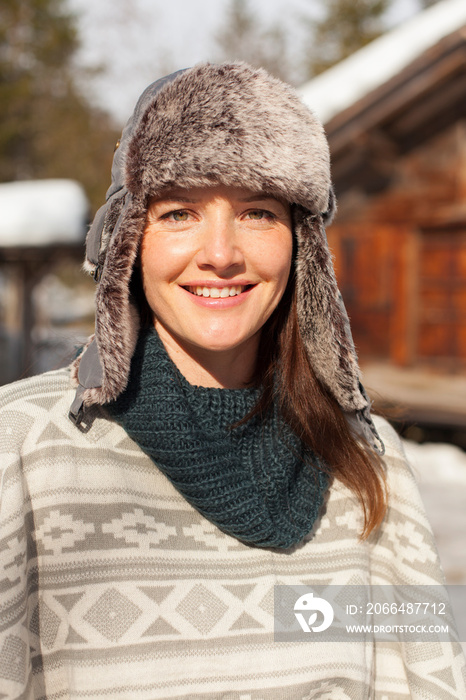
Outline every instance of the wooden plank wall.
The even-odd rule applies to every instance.
[[[401,366],[433,365],[447,371],[466,370],[466,127],[461,123],[399,160],[394,165],[391,186],[380,195],[355,198],[354,192],[344,196],[337,221],[328,231],[329,243],[334,253],[337,276],[350,317],[356,345],[361,358],[386,360]]]

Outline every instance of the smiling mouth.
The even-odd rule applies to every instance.
[[[191,286],[184,287],[185,289],[195,296],[199,296],[207,298],[224,298],[237,296],[254,285],[229,285],[231,286],[219,287]]]

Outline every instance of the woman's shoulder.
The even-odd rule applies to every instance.
[[[385,453],[393,454],[393,452],[397,453],[401,452],[404,455],[402,444],[399,436],[386,418],[376,414],[371,414],[376,428],[385,445]]]
[[[0,387],[0,410],[3,411],[32,401],[36,403],[42,400],[42,404],[49,403],[58,396],[68,391],[72,394],[73,390],[71,383],[70,370],[66,368],[51,371],[16,381],[10,384]]]
[[[122,427],[111,418],[103,406],[92,406],[86,412],[86,419],[79,427],[70,419],[69,412],[75,396],[76,388],[73,382],[70,368],[63,368],[18,381],[0,388],[0,451],[2,455],[9,454],[8,461],[16,456],[35,453],[37,449],[43,450],[58,449],[62,457],[71,449],[88,448],[97,444],[103,449],[111,452],[116,450],[116,445],[123,445],[126,451],[130,450],[131,454],[141,452],[136,444],[131,441]]]
[[[376,429],[384,445],[385,449],[383,460],[386,466],[388,479],[390,480],[397,474],[404,474],[410,478],[414,478],[412,469],[407,459],[402,440],[388,420],[375,414],[373,418]]]
[[[417,468],[415,472],[406,454],[402,440],[395,430],[386,419],[379,416],[374,416],[374,422],[385,447],[383,458],[386,480],[388,488],[389,504],[391,508],[406,506],[409,502],[416,512],[423,512],[417,484],[420,475]]]
[[[47,424],[53,421],[56,413],[67,413],[66,407],[71,403],[74,392],[68,369],[60,369],[20,380],[0,388],[0,421],[2,429],[1,449],[7,452],[14,451],[24,444],[31,431],[37,431],[42,423]]]
[[[431,528],[427,518],[417,484],[419,474],[415,473],[406,456],[402,441],[393,428],[385,419],[376,416],[374,421],[385,446],[384,461],[388,494],[388,511],[380,529],[371,540],[375,544],[378,552],[377,565],[373,563],[373,575],[381,580],[396,581],[410,581],[414,583],[440,583],[444,580],[439,566],[437,552]]]
[[[55,406],[61,401],[72,400],[75,390],[71,381],[71,376],[69,368],[62,368],[16,381],[10,384],[0,387],[0,414],[4,416],[9,413],[16,412],[27,414],[33,417],[43,409],[52,412]]]

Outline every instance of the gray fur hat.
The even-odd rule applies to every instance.
[[[150,85],[141,96],[133,114],[124,129],[113,160],[112,181],[103,207],[97,212],[87,238],[85,267],[97,280],[95,337],[73,365],[73,376],[78,387],[70,415],[77,423],[81,420],[83,407],[111,402],[125,389],[140,326],[138,311],[131,303],[129,285],[144,226],[149,199],[171,186],[185,187],[223,185],[242,186],[269,194],[293,204],[293,228],[297,243],[296,271],[299,326],[315,375],[330,391],[346,414],[356,419],[362,433],[380,453],[383,448],[370,417],[370,404],[361,384],[358,364],[347,317],[336,282],[324,227],[333,215],[335,206],[331,183],[329,149],[322,125],[290,86],[244,63],[204,64],[173,74]]]

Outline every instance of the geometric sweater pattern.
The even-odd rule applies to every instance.
[[[431,532],[414,479],[397,436],[385,420],[375,419],[386,448],[385,460],[389,487],[389,511],[379,531],[361,542],[362,515],[357,499],[337,480],[331,486],[323,513],[302,543],[287,551],[251,547],[224,533],[195,510],[102,407],[96,407],[79,429],[67,418],[74,397],[68,370],[59,370],[3,387],[0,397],[0,700],[295,700],[408,700],[465,700],[464,654],[455,642],[417,643],[381,642],[368,634],[364,643],[273,642],[273,593],[275,584],[299,585],[442,584],[443,578]]]

